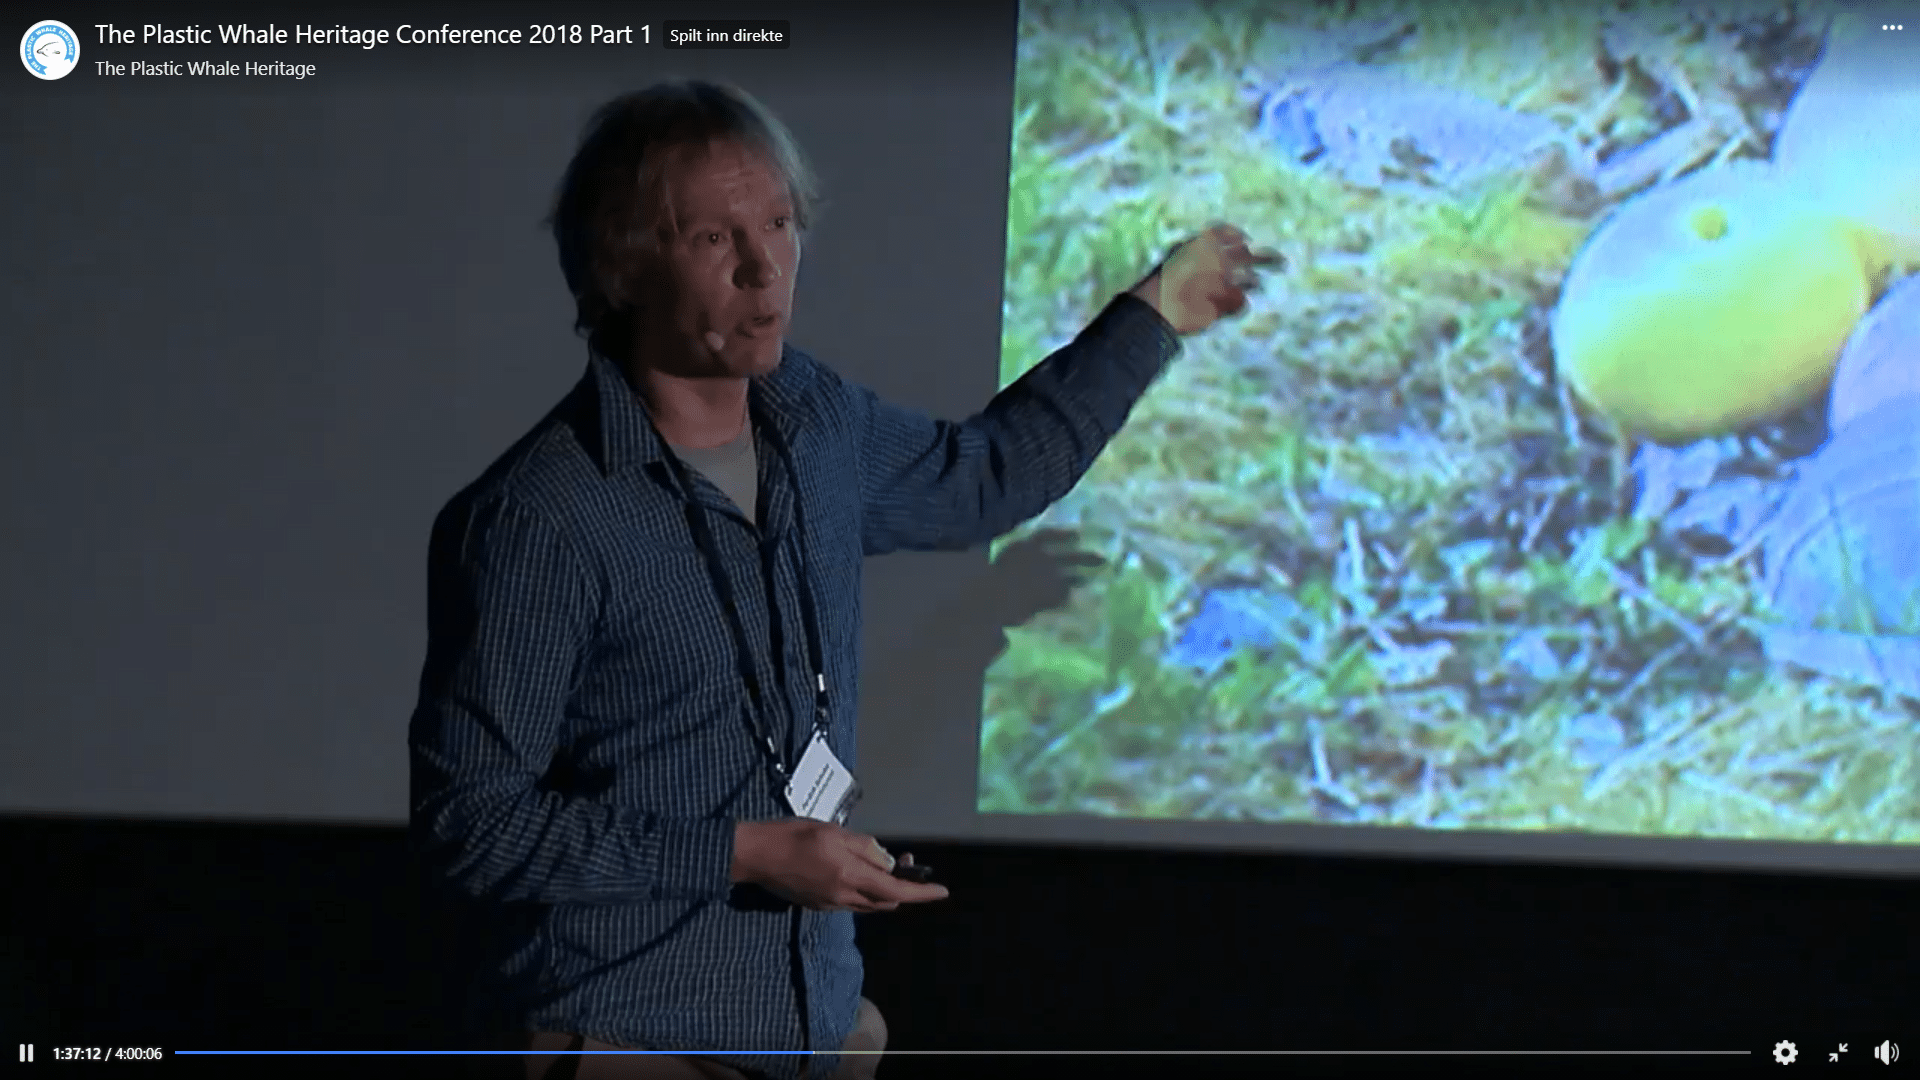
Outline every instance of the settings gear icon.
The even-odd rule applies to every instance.
[[[1780,1064],[1785,1065],[1793,1064],[1797,1057],[1797,1047],[1792,1041],[1782,1040],[1775,1045],[1773,1052],[1774,1059]]]

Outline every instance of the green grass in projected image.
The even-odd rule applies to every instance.
[[[1105,559],[1064,606],[1013,629],[985,684],[981,811],[1878,842],[1920,841],[1920,637],[1910,636],[1920,538],[1920,406],[1898,412],[1920,385],[1920,276],[1912,277],[1920,150],[1810,107],[1799,199],[1754,193],[1782,150],[1782,117],[1824,62],[1825,15],[1807,4],[1123,4],[1029,2],[1020,25],[1002,372],[1006,382],[1060,344],[1179,237],[1226,219],[1287,254],[1292,267],[1243,317],[1192,340],[1077,491],[1023,531],[1070,528]],[[1690,232],[1623,245],[1638,278],[1606,277],[1576,297],[1568,271],[1609,222],[1652,213],[1665,198]],[[1834,365],[1871,307],[1881,354]],[[1868,148],[1878,186],[1848,203],[1845,177]],[[1816,283],[1766,276],[1803,263],[1828,267]],[[1561,307],[1582,350],[1555,358]],[[1609,376],[1609,355],[1658,361]]]

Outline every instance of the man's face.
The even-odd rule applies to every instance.
[[[710,147],[681,149],[668,161],[664,174],[669,226],[662,237],[660,270],[645,307],[665,317],[649,316],[642,327],[644,360],[673,374],[691,377],[752,377],[777,368],[792,309],[793,289],[800,253],[791,194],[781,174],[753,148],[736,142],[719,142]]]

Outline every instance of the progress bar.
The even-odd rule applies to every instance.
[[[1392,1050],[1204,1050],[1200,1051],[1134,1050],[852,1050],[831,1052],[831,1056],[995,1056],[1129,1056],[1203,1057],[1208,1056],[1450,1056],[1454,1057],[1495,1056],[1752,1056],[1752,1050],[1446,1050],[1424,1051]],[[545,1055],[564,1054],[744,1057],[759,1056],[809,1056],[828,1052],[782,1050],[720,1051],[656,1050],[548,1050],[173,1050],[174,1055],[289,1056],[320,1055],[345,1056],[417,1055]]]

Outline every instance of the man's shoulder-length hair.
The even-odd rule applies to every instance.
[[[786,181],[792,195],[795,225],[803,231],[813,224],[819,209],[818,184],[793,135],[772,112],[738,87],[695,80],[675,80],[622,96],[595,109],[563,178],[548,222],[557,243],[562,272],[576,303],[576,327],[604,356],[622,356],[633,312],[620,297],[624,284],[658,243],[667,210],[663,174],[672,151],[687,147],[704,147],[718,141],[739,141],[759,150]]]

